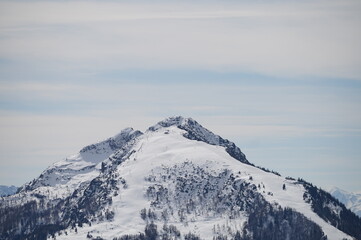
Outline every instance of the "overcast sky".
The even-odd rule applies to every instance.
[[[193,118],[212,131],[236,143],[252,163],[278,171],[284,176],[301,177],[323,188],[337,186],[352,191],[361,191],[361,2],[344,0],[336,1],[53,1],[0,1],[0,184],[19,186],[36,177],[50,164],[78,151],[84,146],[109,137],[130,126],[142,131],[166,117],[176,115]]]

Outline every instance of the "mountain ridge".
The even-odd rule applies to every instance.
[[[144,133],[128,128],[115,136],[99,143],[89,145],[73,156],[50,167],[37,179],[25,185],[16,195],[5,198],[0,202],[0,239],[85,239],[160,239],[270,239],[326,239],[352,239],[349,234],[360,239],[361,220],[348,211],[344,206],[318,188],[306,182],[276,175],[253,166],[235,144],[214,134],[192,119],[177,116],[165,119],[152,126]],[[51,178],[46,176],[59,176],[58,182]]]
[[[241,151],[234,143],[215,134],[205,128],[192,118],[185,118],[181,116],[176,116],[170,117],[164,120],[159,122],[155,125],[147,129],[151,131],[157,130],[161,127],[165,127],[176,126],[181,129],[185,130],[187,132],[183,136],[189,139],[194,140],[202,141],[212,145],[218,145],[226,148],[226,150],[231,156],[240,161],[244,163],[250,164],[246,158],[246,157]]]
[[[348,208],[361,218],[361,192],[349,192],[341,189],[337,187],[332,187],[334,188],[329,189],[330,194],[340,201],[341,202]]]
[[[5,196],[11,195],[16,193],[18,189],[19,188],[13,185],[9,186],[4,185],[0,185],[0,197]]]

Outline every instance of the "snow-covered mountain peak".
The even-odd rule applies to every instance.
[[[12,185],[13,186],[10,186],[0,185],[0,197],[2,196],[6,196],[11,195],[15,193],[16,193],[16,192],[18,188]]]
[[[99,175],[101,168],[101,163],[107,161],[110,156],[120,151],[130,142],[143,134],[143,133],[132,128],[126,128],[119,133],[103,141],[89,145],[83,148],[77,153],[68,157],[63,160],[56,162],[45,170],[39,177],[21,187],[21,192],[26,193],[24,192],[33,191],[41,195],[47,192],[54,192],[54,194],[48,196],[51,198],[55,198],[68,196],[73,190],[78,188],[82,185],[86,185],[93,179]]]
[[[131,127],[128,127],[124,129],[119,133],[113,136],[112,138],[117,141],[117,140],[124,139],[128,136],[129,136],[140,133],[141,135],[141,132],[137,130],[135,130]]]
[[[204,142],[212,145],[216,145],[224,147],[228,153],[230,155],[241,162],[249,164],[249,163],[245,155],[241,151],[234,143],[215,134],[209,130],[205,128],[195,120],[191,118],[185,118],[181,116],[177,116],[175,117],[169,117],[164,120],[159,122],[155,125],[149,128],[148,131],[159,131],[160,129],[167,128],[171,126],[175,126],[185,131],[183,136],[191,140],[195,140]]]
[[[361,239],[361,220],[328,194],[302,179],[285,178],[254,166],[248,162],[245,156],[235,144],[213,133],[192,119],[179,116],[168,118],[149,128],[144,134],[131,128],[126,128],[118,134],[103,141],[85,147],[80,152],[54,164],[44,171],[38,178],[27,184],[17,194],[0,199],[0,239],[64,239],[149,240],[172,239],[177,240],[224,239],[250,240],[263,239],[276,240],[281,239],[318,240],[323,239],[336,240],[357,238]]]
[[[336,196],[343,196],[348,194],[350,193],[346,191],[337,187],[334,186],[332,187],[327,191],[330,192],[331,195]],[[344,202],[343,199],[337,198],[342,202]]]
[[[336,198],[341,202],[348,208],[359,216],[361,217],[361,193],[355,192],[349,192],[344,190],[337,187],[331,187],[333,188],[329,189],[330,194]]]
[[[165,119],[150,127],[149,128],[148,130],[151,131],[156,131],[162,128],[166,128],[172,126],[176,126],[178,127],[185,123],[186,119],[189,119],[181,116],[172,116],[174,117],[169,117]]]
[[[125,128],[119,133],[103,141],[93,144],[87,146],[80,150],[80,153],[90,153],[88,152],[95,153],[99,153],[103,151],[109,150],[113,151],[120,148],[121,146],[125,144],[132,139],[137,137],[143,134],[143,133],[139,131],[132,128]]]

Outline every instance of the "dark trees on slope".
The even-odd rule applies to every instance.
[[[312,184],[307,182],[302,179],[297,180],[305,187],[306,191],[304,195],[304,199],[311,204],[313,211],[326,221],[335,227],[344,232],[356,238],[357,239],[361,239],[361,218],[348,209],[341,203],[336,199],[329,193],[312,185]]]
[[[324,234],[323,233],[319,226],[309,220],[303,215],[288,208],[284,209],[280,208],[270,209],[262,204],[255,208],[255,211],[251,211],[247,224],[245,228],[246,229],[253,234],[251,239],[256,240],[260,240],[265,239],[269,240],[288,239],[299,240],[304,239],[313,240],[318,240],[322,238]]]

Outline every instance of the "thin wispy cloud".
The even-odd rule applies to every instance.
[[[357,1],[340,1],[300,2],[295,3],[283,2],[261,3],[242,2],[238,3],[190,3],[158,2],[150,4],[141,3],[93,2],[76,2],[2,2],[1,27],[2,38],[0,52],[4,58],[19,59],[36,59],[58,63],[79,64],[78,69],[82,67],[93,67],[95,71],[103,69],[152,68],[186,68],[227,69],[262,72],[272,75],[297,76],[295,75],[338,76],[356,78],[360,77],[360,49],[355,48],[361,40],[361,31],[359,27],[360,17],[357,10],[360,6]]]

